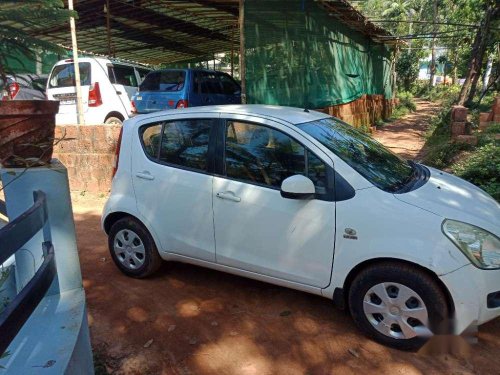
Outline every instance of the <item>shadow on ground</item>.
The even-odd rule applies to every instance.
[[[132,279],[122,275],[114,265],[107,251],[107,240],[99,225],[100,204],[84,199],[75,204],[75,216],[81,265],[87,297],[93,347],[100,362],[99,367],[115,374],[359,374],[424,374],[443,373],[458,374],[481,373],[500,373],[500,319],[480,328],[480,343],[472,347],[469,356],[440,355],[434,356],[396,351],[374,343],[360,334],[347,314],[334,308],[329,300],[320,297],[185,264],[175,263],[165,264],[155,277],[143,280]]]

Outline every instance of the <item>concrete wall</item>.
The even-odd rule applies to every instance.
[[[67,167],[71,190],[76,191],[86,191],[96,193],[109,191],[111,184],[112,172],[114,164],[116,146],[121,126],[111,125],[94,125],[90,126],[68,125],[56,126],[56,144],[54,148],[54,158],[57,158]]]
[[[59,140],[54,149],[54,157],[58,159],[67,167],[71,191],[87,191],[93,193],[107,193],[111,187],[112,172],[115,158],[115,152],[120,126],[112,125],[94,125],[90,126],[68,125],[56,126],[56,139]],[[365,95],[350,103],[324,108],[319,110],[339,118],[356,127],[367,126],[373,126],[377,120],[390,117],[395,101],[384,99],[383,95]]]

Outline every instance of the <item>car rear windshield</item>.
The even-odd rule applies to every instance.
[[[139,87],[140,91],[179,91],[183,89],[185,81],[186,72],[181,70],[174,70],[170,71],[158,71],[149,73]]]
[[[76,86],[75,79],[74,63],[69,63],[56,66],[53,70],[51,76],[49,80],[49,87],[53,88],[64,87]],[[90,63],[86,62],[80,62],[79,65],[80,75],[80,79],[81,85],[91,85],[91,70]]]
[[[390,192],[396,192],[404,188],[408,182],[412,180],[413,173],[414,169],[411,163],[401,158],[387,149],[368,135],[357,130],[351,126],[334,118],[327,118],[297,125],[301,129],[313,137],[348,164],[359,173],[374,185],[382,190]]]

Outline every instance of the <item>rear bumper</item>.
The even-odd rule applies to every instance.
[[[455,309],[455,334],[460,334],[469,327],[478,326],[500,316],[500,306],[495,302],[495,298],[500,290],[500,270],[482,270],[470,264],[440,277],[443,282],[448,289],[452,297]]]

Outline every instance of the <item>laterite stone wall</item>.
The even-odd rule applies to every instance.
[[[339,105],[318,109],[323,112],[339,118],[348,123],[356,127],[364,126],[369,127],[373,126],[377,120],[384,119],[388,119],[391,115],[394,107],[397,103],[397,99],[385,99],[383,95],[364,95],[359,98],[351,102]]]
[[[76,191],[86,191],[94,193],[104,192],[108,192],[111,186],[112,172],[114,164],[116,146],[121,126],[111,125],[62,125],[56,127],[56,144],[54,148],[54,158],[58,158],[67,168],[69,177],[71,190]]]

